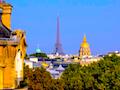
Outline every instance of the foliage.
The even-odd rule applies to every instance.
[[[114,55],[110,56],[106,56],[101,60],[97,63],[93,63],[87,66],[83,66],[83,67],[78,64],[73,64],[69,65],[69,66],[64,72],[62,75],[61,79],[63,80],[65,86],[64,87],[65,90],[105,90],[103,89],[108,90],[120,90],[120,57],[116,56],[117,55]]]
[[[63,90],[63,84],[60,79],[55,80],[57,79],[52,79],[52,78],[49,72],[47,72],[44,68],[40,67],[42,68],[29,69],[26,65],[25,70],[24,77],[25,75],[24,80],[25,82],[23,84],[26,82],[29,88],[29,90]]]
[[[29,55],[28,57],[27,52],[24,58],[25,60],[29,60]]]
[[[32,53],[34,54],[30,54],[30,56],[40,57],[44,58],[48,58],[46,53]]]
[[[79,64],[70,64],[63,73],[60,79],[53,79],[50,74],[44,68],[40,68],[30,69],[27,67],[25,67],[25,74],[24,72],[25,77],[24,79],[26,83],[23,83],[23,85],[28,84],[29,90],[120,90],[120,57],[116,56],[117,55],[114,55],[110,56],[106,56],[101,60],[98,62],[93,63],[88,65],[89,66],[82,66]]]

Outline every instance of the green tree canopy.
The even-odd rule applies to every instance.
[[[43,68],[30,69],[27,67],[25,67],[25,73],[24,71],[25,78],[26,79],[24,79],[26,83],[23,84],[27,84],[30,89],[28,90],[120,90],[120,57],[116,56],[117,55],[113,55],[111,56],[106,56],[98,62],[93,62],[95,63],[90,64],[87,66],[82,66],[79,64],[70,64],[63,73],[60,79],[53,79],[49,73]]]
[[[105,56],[103,59],[96,63],[93,63],[87,66],[83,66],[83,67],[78,64],[73,64],[69,65],[69,66],[64,72],[62,75],[61,79],[62,79],[65,84],[64,89],[67,90],[120,90],[120,57],[116,56],[117,55],[113,55],[111,56]]]
[[[22,82],[22,85],[26,85],[27,84],[29,88],[29,90],[63,90],[63,84],[61,80],[59,79],[53,79],[50,74],[50,73],[45,70],[44,68],[40,68],[30,69],[29,68],[27,65],[24,70],[24,74],[25,78],[24,76],[24,82]]]
[[[32,56],[45,58],[48,58],[46,53],[41,53],[43,52],[39,53],[34,53],[29,55]]]

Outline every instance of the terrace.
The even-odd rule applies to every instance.
[[[20,40],[18,39],[20,38],[15,38],[11,37],[13,38],[0,38],[0,45],[18,45]]]

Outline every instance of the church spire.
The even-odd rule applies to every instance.
[[[86,35],[84,34],[83,42],[87,42]]]

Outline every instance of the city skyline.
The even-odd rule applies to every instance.
[[[63,48],[65,53],[72,54],[77,54],[79,50],[84,34],[86,34],[87,38],[87,40],[90,44],[90,46],[92,54],[102,54],[111,51],[120,50],[120,44],[119,39],[120,27],[119,22],[120,24],[120,1],[118,0],[100,0],[102,1],[94,0],[88,0],[90,1],[84,0],[73,0],[75,1],[69,0],[64,1],[54,0],[50,0],[52,1],[46,0],[45,1],[39,0],[33,1],[25,0],[27,1],[10,0],[6,0],[9,2],[15,7],[13,7],[12,20],[12,28],[15,29],[22,29],[26,31],[27,37],[28,49],[28,53],[33,53],[37,47],[38,43],[39,44],[39,48],[44,52],[48,53],[52,53],[56,39],[56,19],[58,15],[60,18],[60,22],[61,40]]]

